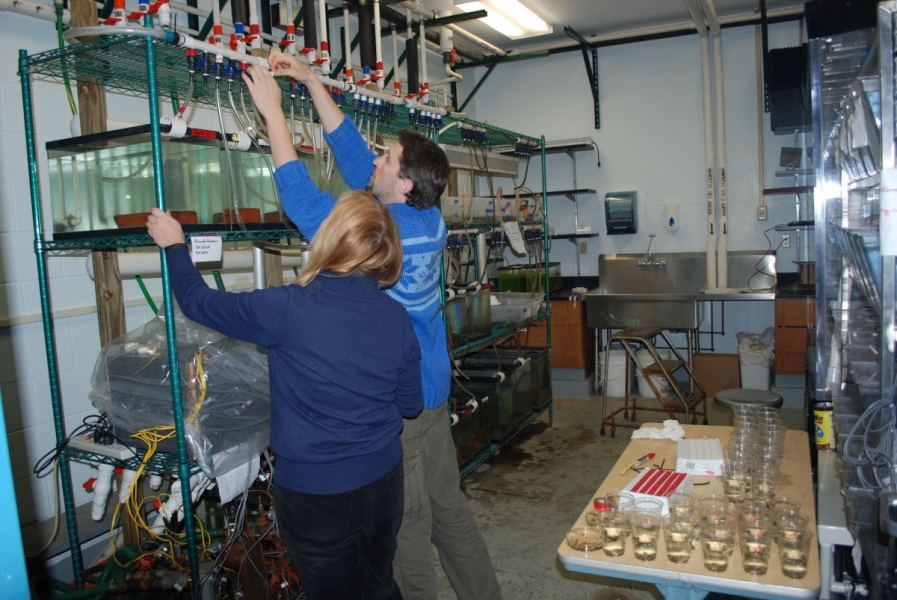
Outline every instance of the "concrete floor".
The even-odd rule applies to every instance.
[[[587,399],[555,399],[553,425],[549,427],[547,413],[461,483],[479,523],[506,600],[555,599],[598,600],[659,600],[663,598],[653,585],[588,575],[566,571],[557,559],[556,552],[566,533],[606,476],[628,443],[632,429],[618,429],[616,437],[600,436],[601,397]],[[805,413],[798,409],[783,409],[780,413],[788,428],[805,429]],[[709,421],[712,425],[731,425],[731,413],[708,403]],[[450,600],[456,597],[441,568],[437,568],[440,578],[439,600]],[[662,422],[665,413],[639,412],[640,421]]]

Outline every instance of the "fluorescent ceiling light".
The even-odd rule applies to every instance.
[[[482,0],[457,4],[457,7],[466,12],[487,10],[488,16],[479,20],[512,40],[514,40],[553,33],[553,27],[546,22],[516,0]]]

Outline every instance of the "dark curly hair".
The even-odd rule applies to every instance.
[[[413,185],[412,190],[407,194],[406,205],[422,210],[435,206],[442,194],[447,184],[450,172],[448,160],[444,151],[434,141],[415,131],[408,129],[404,129],[398,132],[398,140],[402,147],[399,175],[410,180]]]

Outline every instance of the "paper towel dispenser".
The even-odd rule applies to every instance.
[[[637,216],[636,195],[636,191],[608,192],[605,197],[605,212],[607,235],[624,234],[633,234],[637,232]]]

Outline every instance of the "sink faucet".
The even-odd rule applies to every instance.
[[[637,267],[665,267],[665,260],[657,261],[650,253],[650,248],[656,235],[652,233],[653,234],[649,234],[649,245],[647,250],[645,259],[637,262]]]

